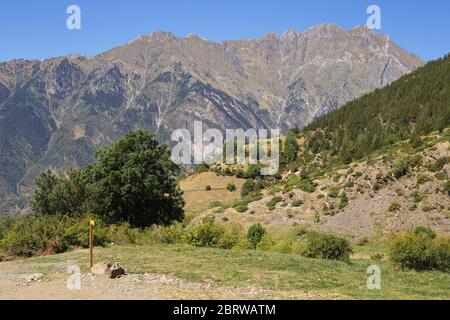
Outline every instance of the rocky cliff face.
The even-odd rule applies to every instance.
[[[334,25],[319,25],[302,33],[291,29],[281,36],[267,34],[263,38],[215,43],[193,35],[182,39],[165,32],[155,32],[93,58],[79,57],[64,57],[41,61],[13,61],[0,64],[0,213],[18,213],[24,207],[33,187],[34,178],[45,168],[66,168],[85,165],[93,160],[95,149],[119,138],[129,130],[140,128],[155,132],[161,141],[169,142],[171,131],[180,128],[191,129],[195,120],[202,120],[206,126],[218,128],[301,128],[314,119],[365,93],[388,84],[423,64],[421,59],[404,51],[383,35],[375,35],[366,28],[359,27],[346,31]]]

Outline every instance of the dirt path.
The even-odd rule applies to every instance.
[[[169,276],[157,274],[146,274],[142,275],[132,274],[119,279],[110,279],[105,276],[95,276],[91,274],[80,274],[81,286],[80,290],[71,290],[67,288],[67,281],[70,275],[66,273],[68,264],[50,265],[39,264],[39,268],[48,270],[55,269],[44,274],[34,273],[27,273],[33,271],[36,266],[16,264],[12,262],[0,263],[0,300],[32,300],[36,299],[53,300],[57,299],[68,300],[72,299],[79,300],[139,300],[206,299],[228,299],[237,300],[260,299],[328,299],[338,298],[327,294],[292,291],[267,290],[259,288],[238,288],[201,283],[188,282]]]

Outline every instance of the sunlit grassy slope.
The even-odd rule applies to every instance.
[[[208,209],[210,204],[218,201],[224,203],[230,202],[237,199],[240,199],[240,194],[241,188],[245,181],[244,179],[239,179],[235,177],[231,177],[217,176],[215,173],[209,172],[202,173],[193,175],[181,181],[181,188],[184,192],[184,198],[186,202],[185,209],[187,214],[195,215]],[[235,192],[231,192],[226,189],[227,185],[231,183],[235,185],[237,189]],[[206,186],[209,186],[213,189],[210,191],[205,191]]]

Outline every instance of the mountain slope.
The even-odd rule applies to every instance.
[[[348,161],[352,158],[357,159],[384,146],[390,145],[398,141],[428,133],[432,131],[441,131],[450,125],[450,55],[429,63],[410,74],[405,76],[386,87],[366,95],[319,119],[306,128],[304,132],[312,134],[309,145],[317,152],[329,152],[340,155],[343,160]]]
[[[359,27],[346,31],[334,25],[320,25],[301,33],[292,29],[280,37],[271,33],[261,38],[217,43],[194,36],[179,38],[164,32],[156,32],[92,58],[70,56],[42,61],[13,61],[0,64],[0,213],[18,212],[24,205],[32,189],[35,176],[46,167],[67,169],[72,166],[83,166],[93,160],[95,149],[115,140],[130,130],[140,128],[155,132],[161,141],[169,142],[171,131],[180,128],[192,129],[193,121],[202,120],[206,126],[221,128],[252,128],[279,127],[284,130],[291,127],[303,127],[317,117],[337,108],[344,103],[391,82],[423,64],[419,58],[409,54],[382,35],[375,35],[365,28]]]

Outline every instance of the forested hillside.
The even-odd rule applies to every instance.
[[[366,95],[349,103],[343,107],[318,119],[306,128],[305,132],[310,136],[309,145],[313,152],[324,152],[339,156],[344,161],[349,161],[360,158],[381,147],[406,139],[419,140],[418,136],[436,130],[441,131],[450,124],[450,56],[448,55],[443,58],[429,63],[412,73],[401,78],[390,85]]]

